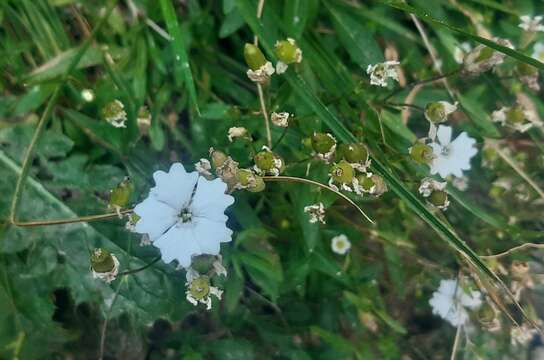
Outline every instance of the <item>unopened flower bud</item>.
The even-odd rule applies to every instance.
[[[90,89],[83,89],[81,92],[81,96],[83,100],[87,102],[91,102],[95,99],[95,95],[93,91]]]
[[[428,164],[432,161],[433,157],[433,149],[428,145],[422,142],[418,141],[409,149],[411,158],[419,163],[424,164]]]
[[[286,71],[289,64],[298,63],[302,62],[302,53],[301,49],[297,46],[295,40],[289,37],[287,40],[278,41],[275,45],[275,51],[279,61],[276,66],[276,70],[278,74],[280,74]]]
[[[214,168],[218,168],[221,167],[228,158],[226,154],[221,151],[210,148],[209,153],[211,158],[211,162]]]
[[[228,138],[231,143],[235,138],[246,137],[247,135],[247,129],[243,127],[230,127],[228,131]]]
[[[244,47],[244,57],[248,66],[251,70],[255,71],[259,69],[266,64],[267,60],[261,50],[256,46],[247,42]]]

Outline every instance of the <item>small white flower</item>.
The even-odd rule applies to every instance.
[[[133,209],[140,218],[134,227],[136,232],[148,235],[154,246],[160,249],[162,258],[165,264],[177,259],[181,266],[188,267],[191,263],[192,256],[204,254],[217,255],[220,249],[220,243],[231,241],[232,231],[226,227],[227,216],[223,212],[235,201],[232,196],[225,194],[227,186],[221,179],[207,180],[196,172],[187,173],[181,163],[174,163],[168,173],[159,170],[153,174],[156,186],[150,189],[149,196]]]
[[[463,73],[471,75],[476,75],[490,70],[494,67],[503,63],[506,54],[494,50],[484,45],[479,45],[464,57],[463,64]],[[514,47],[510,41],[506,39],[495,38],[493,41],[502,46],[514,49]]]
[[[391,78],[396,81],[398,81],[398,74],[394,66],[401,64],[396,61],[387,61],[382,63],[378,63],[374,65],[368,65],[366,73],[370,75],[370,84],[385,87],[387,86],[387,79]]]
[[[462,132],[456,139],[452,141],[452,128],[448,126],[440,125],[437,131],[436,137],[430,145],[433,150],[433,158],[431,164],[431,174],[438,174],[444,178],[449,175],[453,175],[459,177],[463,175],[462,171],[471,169],[470,160],[477,152],[474,139],[469,137],[466,132]]]
[[[267,82],[272,74],[274,74],[275,70],[271,62],[266,62],[266,63],[259,68],[260,69],[254,70],[248,69],[247,71],[247,75],[250,80],[254,82],[262,84]]]
[[[201,175],[207,178],[211,177],[212,176],[211,169],[211,165],[210,161],[204,158],[202,158],[196,163],[195,164],[195,170]]]
[[[533,46],[533,50],[532,57],[536,59],[541,62],[544,62],[544,42],[538,42]]]
[[[95,95],[93,91],[90,89],[83,89],[81,92],[81,96],[83,100],[87,102],[91,102],[95,99]]]
[[[275,125],[279,127],[288,127],[288,122],[289,118],[291,115],[287,112],[278,112],[280,113],[273,112],[271,115],[271,122]]]
[[[247,129],[243,127],[230,127],[228,131],[228,136],[227,136],[230,142],[232,142],[234,138],[245,137],[247,134]]]
[[[454,48],[454,52],[453,56],[456,63],[461,64],[463,63],[464,58],[472,49],[471,45],[467,42],[463,42]]]
[[[126,128],[125,123],[127,119],[127,114],[124,109],[124,105],[121,101],[117,100],[113,100],[113,101],[107,104],[102,110],[102,114],[105,120],[113,126],[117,128]]]
[[[334,253],[341,255],[345,255],[349,251],[351,247],[351,243],[348,238],[345,234],[341,234],[336,236],[331,239],[331,248]]]
[[[531,33],[542,31],[544,31],[544,25],[541,24],[543,17],[541,16],[536,16],[532,17],[528,15],[525,15],[520,17],[521,22],[518,26],[524,30],[528,32],[533,32]]]
[[[503,126],[511,128],[522,133],[526,132],[528,130],[534,126],[538,122],[535,118],[535,114],[534,114],[520,106],[513,107],[503,107],[500,109],[493,112],[491,116],[493,122],[499,123]]]
[[[469,315],[466,309],[475,310],[480,307],[482,303],[480,291],[467,291],[458,285],[458,281],[453,279],[451,280],[441,280],[438,290],[434,292],[432,297],[429,301],[429,303],[432,307],[433,314],[438,315],[455,327],[466,324],[469,319]]]
[[[452,180],[452,185],[456,188],[461,191],[466,191],[468,188],[468,179],[466,176],[463,176],[459,177],[454,177]]]
[[[307,206],[304,207],[304,212],[310,215],[309,223],[313,223],[320,222],[320,223],[325,224],[325,209],[324,204],[320,202],[315,204]]]
[[[440,191],[444,191],[446,189],[447,183],[448,182],[440,182],[435,180],[431,178],[426,178],[421,181],[421,182],[420,186],[418,190],[420,194],[424,197],[428,197],[431,196],[431,193],[436,190]]]

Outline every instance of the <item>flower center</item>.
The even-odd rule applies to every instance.
[[[185,209],[182,209],[178,216],[182,223],[187,223],[191,221],[192,219],[192,214],[188,208],[183,208]]]
[[[443,146],[441,150],[441,154],[444,156],[449,156],[451,151],[450,146]]]

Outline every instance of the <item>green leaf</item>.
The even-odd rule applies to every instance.
[[[188,38],[185,32],[181,28],[178,22],[175,10],[170,0],[160,0],[159,2],[167,28],[172,38],[171,42],[172,50],[174,55],[175,61],[174,67],[175,71],[174,73],[177,79],[179,84],[183,81],[188,92],[192,103],[198,115],[200,113],[195,86],[187,52],[188,42]]]

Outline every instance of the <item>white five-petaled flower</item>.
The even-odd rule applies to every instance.
[[[433,150],[433,158],[431,162],[431,174],[438,174],[444,178],[449,175],[453,175],[459,177],[463,175],[462,171],[471,169],[470,160],[477,152],[474,139],[469,137],[466,132],[462,132],[456,139],[452,141],[452,128],[448,126],[439,125],[436,135],[436,139],[432,139],[433,142],[429,144]]]
[[[375,85],[385,87],[387,86],[387,79],[391,78],[396,81],[398,81],[398,74],[394,66],[401,64],[397,61],[387,61],[382,63],[378,63],[374,65],[368,65],[366,73],[370,75],[370,81],[371,85]]]
[[[226,227],[227,216],[223,212],[235,201],[232,196],[225,194],[227,186],[221,179],[207,180],[196,172],[187,173],[181,163],[174,163],[168,173],[159,170],[153,174],[156,186],[150,189],[149,196],[134,208],[134,212],[140,217],[135,226],[135,232],[147,234],[154,245],[160,249],[162,258],[166,264],[176,259],[182,267],[189,267],[192,256],[204,254],[217,255],[220,249],[220,243],[231,241],[232,231]]]
[[[528,15],[525,15],[520,17],[521,22],[518,26],[524,30],[528,32],[535,32],[544,31],[544,25],[541,24],[543,17],[544,16],[536,16],[532,17]]]
[[[227,136],[230,142],[232,142],[234,138],[245,137],[247,134],[247,129],[243,127],[230,127],[228,131],[228,136]]]
[[[532,57],[536,59],[541,62],[544,62],[544,42],[538,42],[533,46],[533,50]]]
[[[334,253],[341,255],[345,255],[349,251],[351,247],[351,243],[348,238],[345,234],[341,234],[336,236],[331,239],[331,248]]]
[[[320,223],[325,224],[325,209],[324,204],[320,202],[315,204],[306,206],[304,208],[304,212],[310,215],[309,223],[313,223],[320,222]]]
[[[460,286],[458,286],[457,280],[452,279],[450,280],[441,280],[438,290],[434,292],[432,297],[429,301],[429,303],[432,307],[433,314],[438,315],[455,327],[466,324],[469,319],[469,315],[466,309],[475,310],[480,307],[482,303],[480,291],[470,291],[468,292]]]

